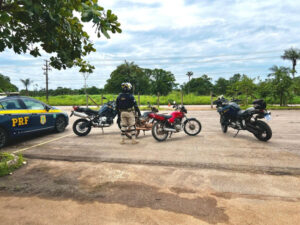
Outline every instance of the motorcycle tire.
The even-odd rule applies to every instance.
[[[221,128],[223,133],[227,133],[228,127],[227,125],[223,124],[221,124]]]
[[[265,142],[269,140],[272,136],[272,131],[268,124],[262,121],[258,121],[260,120],[256,121],[255,126],[264,131],[258,134],[254,134],[254,135],[257,139],[261,141],[265,141]]]
[[[155,122],[152,128],[152,135],[157,141],[161,142],[166,140],[169,135],[169,132],[165,131],[161,131],[162,133],[162,137],[160,137],[157,131],[160,129],[162,129],[163,125],[164,127],[163,123],[157,122],[156,124]]]
[[[224,117],[222,115],[220,118],[221,129],[223,133],[227,133],[228,127],[229,126],[225,123],[228,123],[226,122]]]
[[[91,126],[89,121],[85,119],[79,119],[75,121],[73,125],[73,131],[76,135],[81,136],[85,136],[90,133],[91,129]],[[85,127],[84,128],[80,128],[80,124],[81,125],[83,126],[85,123]],[[81,130],[85,129],[84,130],[84,131]]]
[[[196,119],[189,119],[185,121],[184,124],[184,131],[187,135],[191,136],[195,136],[199,134],[201,131],[202,127],[200,121],[199,121]],[[198,123],[198,128],[195,128],[194,125],[189,125],[189,129],[193,130],[196,129],[194,133],[189,132],[187,128],[188,123],[192,121],[195,122],[197,125]]]

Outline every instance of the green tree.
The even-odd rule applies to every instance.
[[[272,81],[269,79],[264,80],[266,81],[261,81],[257,84],[257,88],[256,91],[260,98],[266,98],[270,96],[272,96]]]
[[[177,85],[175,82],[175,77],[171,72],[163,70],[164,69],[156,69],[152,70],[149,71],[151,71],[150,75],[151,89],[151,93],[153,94],[157,94],[158,92],[162,95],[168,95],[172,90],[172,89],[176,87]]]
[[[52,55],[50,65],[57,69],[64,69],[69,68],[75,65],[80,66],[82,70],[87,68],[87,63],[81,59],[95,50],[88,34],[83,28],[83,23],[91,22],[94,26],[98,37],[102,34],[109,38],[108,32],[117,33],[121,33],[120,24],[117,17],[109,10],[105,11],[104,8],[97,4],[98,0],[61,0],[57,1],[51,0],[0,0],[0,53],[7,48],[12,49],[15,53],[20,54],[28,52],[35,57],[40,56],[42,48],[46,52]]]
[[[237,82],[239,82],[240,81],[242,76],[239,74],[234,74],[233,76],[229,78],[228,82],[227,91],[226,89],[226,94],[230,96],[236,96],[238,92]]]
[[[216,82],[214,86],[214,90],[215,94],[222,95],[220,94],[225,94],[227,89],[229,85],[229,81],[224,78],[220,77],[222,78],[219,78]]]
[[[192,78],[189,83],[184,84],[183,89],[186,94],[188,91],[189,90],[199,95],[209,95],[211,90],[212,90],[213,86],[213,85],[211,82],[211,78],[210,78],[205,74],[198,78]]]
[[[15,85],[10,82],[10,78],[1,74],[0,75],[0,89],[5,92],[11,92],[18,91],[18,89]]]
[[[150,89],[150,80],[149,76],[147,76],[144,70],[138,66],[133,62],[129,63],[126,60],[125,63],[118,66],[111,74],[104,88],[107,93],[119,93],[121,90],[121,84],[124,82],[129,82],[132,84],[134,93],[146,94],[149,93]]]
[[[26,93],[27,96],[28,94],[28,87],[34,82],[28,78],[26,79],[20,79],[20,80],[25,87]]]
[[[294,88],[293,88],[296,96],[297,94],[299,97],[300,93],[300,77],[297,77],[293,79],[294,83]]]
[[[273,90],[272,94],[275,98],[279,98],[280,100],[280,106],[287,105],[287,101],[292,97],[292,89],[293,81],[289,74],[291,72],[289,68],[285,67],[283,67],[273,66],[273,67],[269,69],[273,72],[268,76],[273,78],[272,79],[272,90]]]
[[[298,49],[291,48],[289,49],[288,49],[284,51],[284,55],[280,56],[285,60],[286,59],[292,61],[292,68],[291,72],[293,76],[294,79],[295,77],[297,61],[298,60],[300,59],[300,50]]]
[[[245,100],[245,104],[248,105],[248,98],[249,96],[252,97],[256,88],[256,86],[254,82],[254,79],[252,79],[246,75],[243,75],[240,80],[235,83],[235,87],[238,92],[240,92],[245,95],[246,99]]]

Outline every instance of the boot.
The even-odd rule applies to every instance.
[[[122,137],[120,144],[125,144],[125,137]]]
[[[140,143],[136,140],[136,136],[134,135],[132,135],[132,144],[137,144]]]

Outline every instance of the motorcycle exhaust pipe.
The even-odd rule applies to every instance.
[[[177,130],[176,129],[168,128],[164,128],[164,131],[173,132],[177,132]]]
[[[81,113],[74,111],[73,115],[84,118],[88,118],[88,116],[86,114],[82,113]]]

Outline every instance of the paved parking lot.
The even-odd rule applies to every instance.
[[[189,111],[189,116],[198,118],[202,124],[202,131],[197,137],[190,137],[182,133],[174,134],[172,138],[162,143],[156,142],[149,132],[139,138],[140,143],[136,145],[127,144],[123,146],[119,144],[120,134],[116,126],[106,129],[103,135],[101,129],[94,129],[87,137],[78,137],[72,132],[71,125],[75,118],[71,118],[71,123],[66,132],[59,134],[41,135],[13,143],[2,151],[21,151],[29,159],[29,163],[14,174],[0,179],[0,209],[5,217],[1,215],[6,224],[190,224],[273,224],[297,224],[300,220],[300,111],[272,111],[272,119],[269,123],[273,131],[273,138],[267,143],[258,141],[253,135],[243,130],[237,137],[231,128],[226,135],[221,132],[216,111]]]
[[[144,136],[142,133],[139,139],[140,143],[136,145],[131,145],[129,141],[126,145],[120,145],[120,133],[116,125],[112,127],[104,129],[104,135],[100,129],[92,129],[92,131],[87,137],[79,137],[72,133],[72,124],[75,118],[71,116],[71,121],[67,131],[61,134],[53,134],[30,139],[25,142],[20,142],[15,145],[8,146],[5,150],[11,151],[26,150],[22,153],[28,158],[51,159],[55,159],[72,161],[111,162],[123,162],[123,163],[185,166],[189,167],[210,168],[239,171],[250,171],[258,173],[267,173],[300,174],[300,111],[273,111],[272,115],[272,119],[269,123],[273,131],[273,138],[267,143],[258,141],[252,134],[246,131],[242,131],[234,138],[236,131],[230,128],[228,134],[223,134],[220,129],[219,118],[215,111],[191,111],[188,116],[198,118],[202,124],[202,131],[198,136],[194,137],[187,136],[184,132],[174,134],[172,138],[162,143],[155,141],[152,136],[150,131]]]

